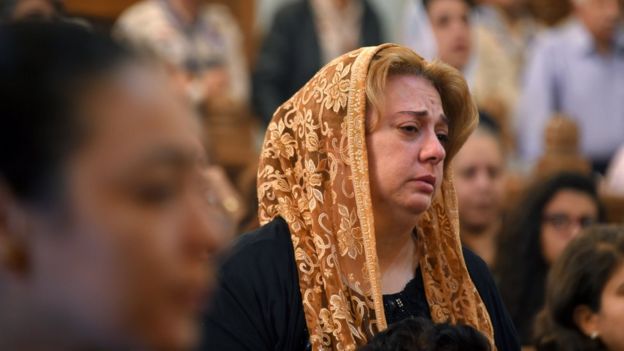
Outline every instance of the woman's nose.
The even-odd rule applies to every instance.
[[[426,162],[431,162],[436,164],[444,160],[446,155],[446,151],[444,147],[435,132],[431,132],[426,134],[422,147],[420,151],[420,155],[421,161]]]

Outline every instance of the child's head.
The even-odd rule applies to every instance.
[[[369,344],[363,347],[360,351],[454,351],[458,350],[467,351],[487,351],[491,350],[490,344],[485,336],[475,329],[466,325],[452,325],[447,323],[439,324],[433,324],[430,320],[422,318],[410,318],[394,324],[384,331],[379,333],[371,340]]]

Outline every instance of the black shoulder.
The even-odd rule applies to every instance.
[[[268,250],[272,252],[291,246],[290,232],[287,224],[284,219],[278,216],[271,221],[253,231],[243,234],[238,238],[231,251],[230,256],[240,255],[240,251],[244,253],[250,250],[254,251],[260,248]]]
[[[246,276],[251,275],[257,276],[269,271],[275,273],[282,278],[286,278],[285,275],[289,276],[291,266],[294,270],[294,254],[288,225],[281,217],[277,217],[270,222],[253,231],[240,236],[223,262],[220,271],[221,275],[227,275],[240,273]]]
[[[464,247],[463,250],[464,259],[471,278],[480,296],[488,311],[493,326],[496,345],[498,350],[513,351],[520,351],[520,346],[516,330],[506,309],[503,303],[496,285],[487,265],[480,257],[470,250]]]
[[[493,280],[491,274],[487,265],[483,259],[469,249],[463,246],[463,251],[464,259],[470,275],[475,285],[479,284],[482,285],[493,283]]]
[[[298,284],[297,274],[292,244],[288,227],[283,219],[277,218],[254,231],[241,236],[223,262],[218,273],[218,285],[204,320],[202,350],[294,350],[305,342],[305,321]]]

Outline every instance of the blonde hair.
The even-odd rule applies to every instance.
[[[450,162],[475,128],[478,122],[477,109],[470,94],[467,84],[461,73],[450,66],[438,61],[428,62],[410,49],[398,46],[391,46],[383,49],[376,54],[370,64],[366,84],[367,106],[367,131],[371,132],[375,127],[379,119],[379,112],[384,101],[386,84],[388,77],[399,75],[411,75],[425,78],[431,82],[440,95],[444,112],[449,120],[449,141],[446,147],[446,153],[445,166]]]

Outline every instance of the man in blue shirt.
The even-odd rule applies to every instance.
[[[619,0],[574,0],[574,17],[565,26],[546,33],[537,41],[533,54],[526,71],[523,94],[519,103],[516,120],[520,144],[519,148],[521,156],[525,161],[532,162],[540,155],[543,149],[543,131],[548,120],[555,113],[560,112],[575,120],[579,127],[581,152],[592,161],[595,170],[602,172],[618,146],[624,143],[624,29],[621,23],[621,11]]]

